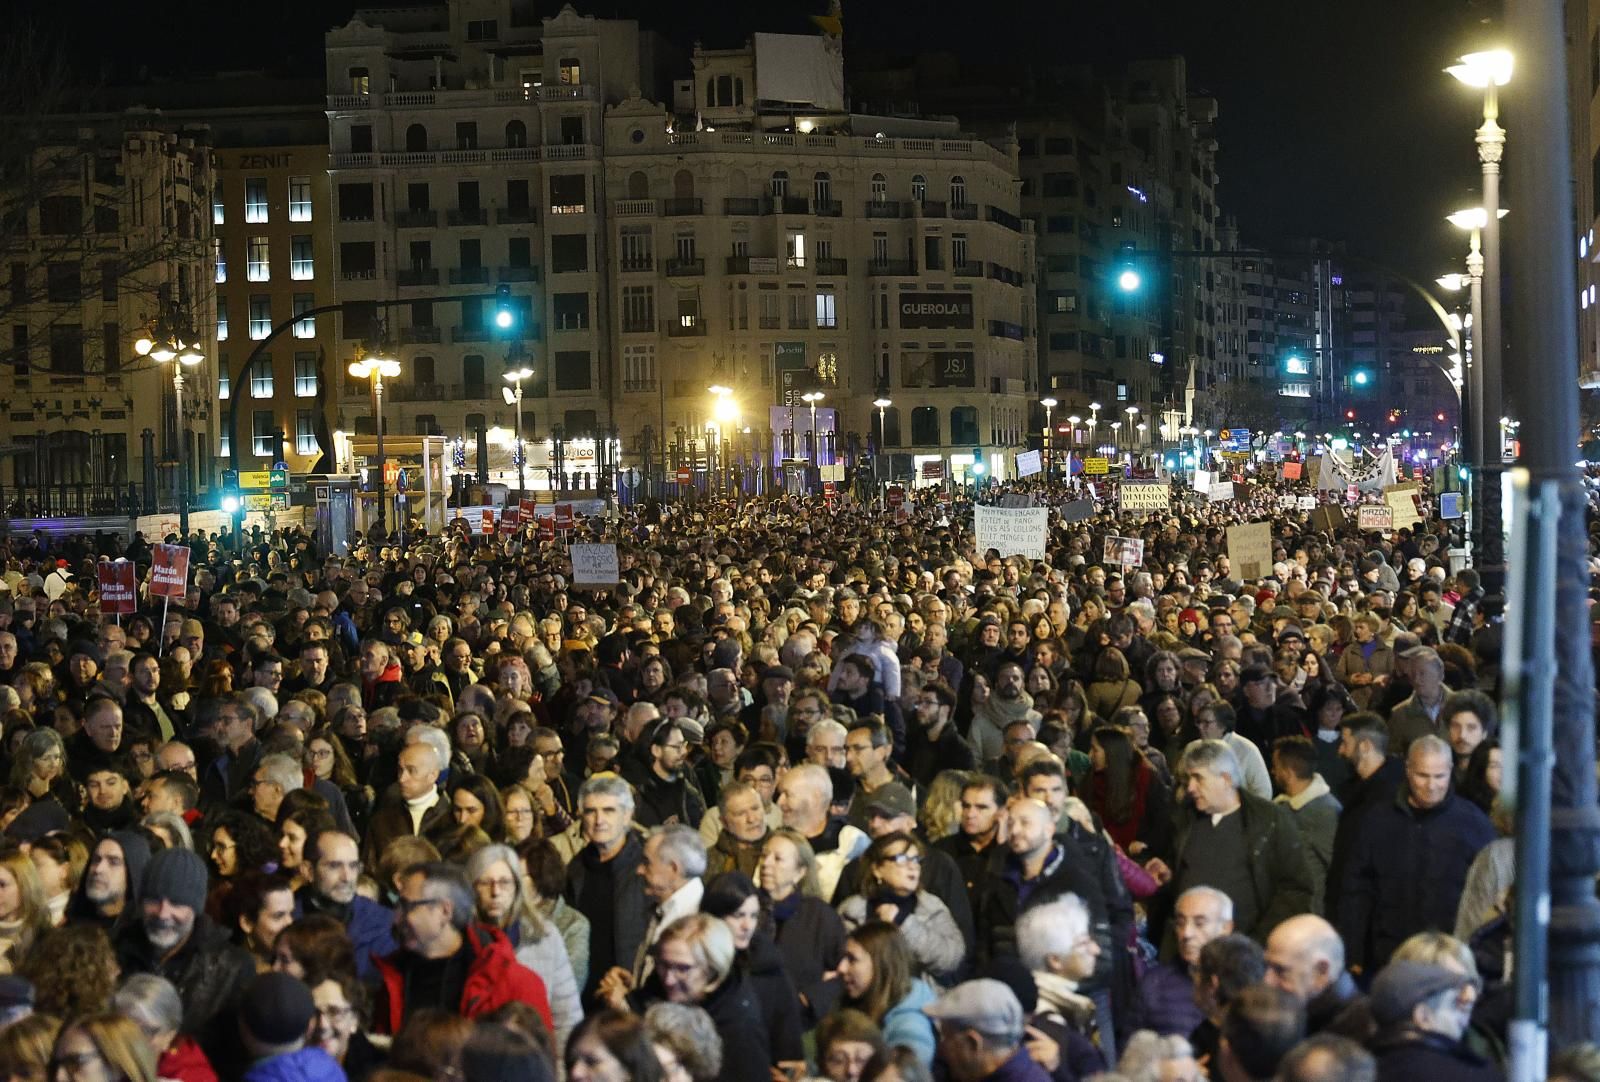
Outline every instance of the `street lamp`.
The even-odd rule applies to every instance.
[[[1498,124],[1498,91],[1512,79],[1513,57],[1508,50],[1490,50],[1465,55],[1445,71],[1462,83],[1483,91],[1482,123],[1475,135],[1481,171],[1483,210],[1480,223],[1483,283],[1481,309],[1476,315],[1478,345],[1474,350],[1474,385],[1470,393],[1478,417],[1473,441],[1483,464],[1474,476],[1474,531],[1478,536],[1474,554],[1489,593],[1498,592],[1501,584],[1503,557],[1499,475],[1502,468],[1496,423],[1501,411],[1500,295],[1499,182],[1506,133]]]
[[[872,404],[878,411],[880,429],[878,443],[879,458],[884,455],[886,444],[886,409],[892,405],[892,400],[886,397],[879,397],[874,399]],[[874,477],[875,487],[881,488],[883,484],[879,467],[878,458],[874,458]]]
[[[503,377],[510,385],[501,389],[507,405],[515,405],[516,424],[515,429],[515,443],[519,494],[526,492],[524,471],[525,453],[522,425],[523,417],[523,381],[533,377],[533,370],[525,365],[506,370]]]
[[[1045,410],[1045,423],[1043,435],[1043,444],[1045,475],[1047,485],[1051,479],[1052,455],[1052,436],[1051,417],[1053,409],[1058,405],[1058,401],[1053,397],[1045,397],[1039,401]]]
[[[719,455],[722,447],[722,434],[731,426],[736,426],[739,416],[739,410],[736,402],[732,400],[733,389],[722,385],[713,385],[708,389],[714,397],[712,412],[713,424],[708,426],[708,441],[714,431]],[[721,487],[725,489],[728,470],[728,464],[724,456],[721,461],[723,477]],[[708,471],[710,466],[709,447],[708,445]]]
[[[375,353],[369,353],[366,357],[351,364],[348,371],[354,378],[370,380],[373,395],[376,430],[376,454],[378,461],[377,490],[378,494],[377,521],[381,533],[386,533],[385,483],[385,470],[386,462],[383,445],[384,428],[382,414],[383,377],[395,378],[401,373],[399,360],[379,356]]]
[[[1102,405],[1098,402],[1090,402],[1091,415],[1089,422],[1089,430],[1090,432],[1089,441],[1092,446],[1096,438],[1095,434],[1097,429],[1098,419],[1098,413],[1102,409]]]
[[[1135,446],[1135,430],[1136,418],[1140,412],[1139,407],[1133,405],[1129,405],[1122,410],[1127,417],[1127,424],[1130,434],[1130,441],[1129,445],[1130,459]]]
[[[820,469],[820,447],[816,425],[817,403],[825,398],[824,392],[812,391],[801,395],[801,400],[807,403],[810,409],[810,431],[812,465]]]
[[[1120,430],[1122,427],[1122,422],[1118,421],[1112,421],[1109,426],[1113,434],[1113,452],[1120,451]]]
[[[198,366],[205,358],[193,341],[194,333],[188,330],[180,332],[170,326],[170,319],[160,319],[150,334],[142,336],[134,343],[135,352],[141,356],[149,356],[161,363],[172,363],[179,459],[178,498],[180,533],[186,538],[189,531],[189,498],[188,494],[189,472],[188,433],[184,424],[183,403],[184,368]]]

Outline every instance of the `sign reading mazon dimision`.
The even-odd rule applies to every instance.
[[[899,295],[901,329],[970,329],[974,327],[974,301],[971,292],[902,291]]]

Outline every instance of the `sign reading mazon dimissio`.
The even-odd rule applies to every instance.
[[[914,292],[902,291],[899,296],[900,314],[900,328],[905,329],[971,329],[974,325],[973,295],[966,292]]]

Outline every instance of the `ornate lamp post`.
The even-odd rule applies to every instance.
[[[378,461],[377,491],[378,495],[377,521],[380,532],[386,532],[385,459],[383,443],[384,429],[382,413],[383,377],[396,378],[402,370],[398,360],[377,355],[377,351],[373,351],[361,360],[352,363],[348,370],[353,377],[370,380],[373,397],[376,432],[376,453]]]

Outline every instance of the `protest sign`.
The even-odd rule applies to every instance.
[[[1228,527],[1227,532],[1227,549],[1232,573],[1246,582],[1272,574],[1272,538],[1271,525],[1265,521]]]
[[[1109,460],[1102,457],[1085,457],[1083,461],[1083,472],[1090,475],[1105,475],[1109,473]]]
[[[1444,520],[1455,520],[1464,517],[1461,503],[1461,493],[1455,492],[1444,492],[1439,495],[1439,519]]]
[[[1001,497],[999,506],[1006,508],[1024,508],[1033,506],[1033,495],[1026,493],[1010,493]]]
[[[1046,508],[1005,508],[980,505],[974,508],[977,551],[980,555],[993,548],[1002,556],[1021,555],[1030,559],[1041,560],[1045,558],[1048,512]]]
[[[481,531],[484,535],[493,533],[495,526],[495,514],[492,508],[484,508],[481,513]]]
[[[1017,474],[1019,478],[1035,475],[1042,471],[1041,454],[1040,450],[1031,450],[1017,454],[1016,462]]]
[[[1126,511],[1166,511],[1169,507],[1169,487],[1162,483],[1122,483],[1119,492],[1119,507]]]
[[[153,548],[153,572],[149,592],[152,597],[177,598],[181,600],[186,597],[191,550],[186,546],[178,545],[158,545]]]
[[[1292,494],[1283,494],[1278,497],[1278,508],[1281,510],[1294,510],[1297,505],[1298,497]]]
[[[1298,496],[1298,509],[1304,511],[1314,510],[1318,506],[1317,497],[1309,495]]]
[[[1301,480],[1303,473],[1303,463],[1295,461],[1283,462],[1281,473],[1282,479],[1287,480]]]
[[[1369,505],[1364,505],[1358,508],[1358,528],[1364,531],[1387,531],[1393,527],[1394,517],[1393,509],[1389,506]]]
[[[1063,523],[1071,523],[1086,520],[1093,517],[1096,509],[1093,501],[1089,499],[1081,499],[1064,504],[1060,511],[1060,516]]]
[[[1384,502],[1393,510],[1393,528],[1397,529],[1413,527],[1422,521],[1420,510],[1420,491],[1414,481],[1388,486],[1383,489]]]
[[[1195,470],[1193,477],[1192,487],[1194,491],[1202,494],[1207,492],[1214,481],[1214,473],[1204,470]]]
[[[619,581],[619,562],[616,544],[574,544],[569,548],[573,571],[573,585],[580,586],[616,585]]]
[[[574,528],[574,511],[572,503],[556,503],[554,507],[554,525],[557,530],[566,531]]]
[[[102,615],[111,614],[119,615],[135,613],[137,607],[135,566],[124,558],[99,564],[98,575],[99,610]]]
[[[1229,502],[1235,499],[1235,484],[1231,481],[1211,485],[1208,491],[1208,498],[1211,503]]]
[[[1108,565],[1118,565],[1124,568],[1138,566],[1143,562],[1144,541],[1139,538],[1116,536],[1107,536],[1104,542],[1103,562]]]
[[[1348,520],[1345,511],[1341,508],[1333,506],[1321,506],[1312,511],[1310,522],[1312,529],[1317,532],[1332,533],[1345,526]]]
[[[520,505],[516,507],[508,506],[502,510],[499,522],[501,533],[515,533],[520,523],[521,513]]]

